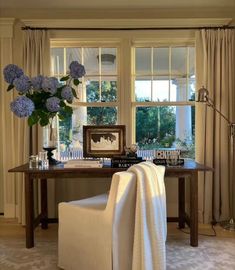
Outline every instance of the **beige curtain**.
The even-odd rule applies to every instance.
[[[223,118],[210,107],[208,107],[204,104],[196,103],[196,159],[201,163],[205,164],[214,168],[214,173],[200,173],[199,184],[199,215],[200,221],[206,223],[210,222],[213,218],[217,221],[225,220],[230,217],[229,199],[230,194],[230,182],[235,181],[231,173],[235,167],[230,162],[230,141],[228,124]],[[235,122],[235,113],[234,109],[235,105],[235,30],[229,29],[210,30],[197,30],[196,37],[196,64],[197,90],[203,86],[208,89],[210,98],[214,101],[215,107],[221,111],[231,122]]]
[[[28,30],[23,32],[23,67],[24,71],[28,76],[45,75],[49,75],[50,69],[50,44],[49,35],[47,31],[43,30]],[[30,135],[21,137],[21,141],[24,137],[24,144],[21,144],[20,148],[17,150],[19,153],[24,152],[24,145],[29,144],[30,136],[32,141],[31,145],[31,149],[29,149],[29,152],[34,153],[38,153],[41,143],[39,139],[41,134],[40,129],[37,127],[32,129],[31,137]],[[18,215],[18,219],[20,223],[25,224],[25,214],[24,199],[25,195],[24,190],[24,182],[22,178],[19,178],[17,182],[18,208],[19,208]],[[29,128],[25,122],[24,131],[21,132],[28,132]],[[37,198],[38,191],[36,182],[35,189],[35,198]],[[37,201],[35,204],[35,212],[37,212]]]
[[[25,30],[23,38],[23,67],[27,75],[31,77],[39,75],[43,75],[48,76],[50,75],[50,42],[49,35],[48,31],[44,30]],[[34,127],[30,131],[31,135],[32,143],[30,150],[31,154],[37,154],[41,146],[41,135],[40,137],[41,132],[38,126]]]
[[[17,23],[15,23],[13,19],[8,19],[0,21],[0,65],[1,69],[0,76],[1,87],[0,96],[0,126],[1,130],[0,135],[0,180],[1,184],[0,191],[1,203],[1,212],[4,212],[4,217],[14,218],[19,216],[19,206],[17,194],[18,194],[18,184],[22,182],[22,174],[8,173],[8,170],[25,162],[28,157],[28,129],[25,121],[14,116],[10,109],[10,103],[18,94],[14,91],[6,92],[7,85],[4,81],[3,74],[3,70],[5,66],[12,63],[20,65],[21,57],[17,55],[14,55],[15,44],[20,43],[17,48],[21,48],[20,37],[14,37],[13,33],[17,28]]]

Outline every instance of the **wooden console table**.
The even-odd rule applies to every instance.
[[[20,172],[24,173],[25,184],[26,230],[26,248],[30,248],[34,247],[34,228],[41,224],[42,229],[48,229],[47,214],[47,178],[78,178],[80,177],[85,178],[107,177],[111,177],[115,172],[127,170],[123,168],[112,168],[108,167],[98,168],[64,168],[62,164],[51,166],[47,169],[29,169],[28,163],[9,170],[9,172]],[[176,177],[179,179],[178,184],[178,197],[179,201],[178,208],[179,212],[178,219],[179,228],[184,228],[186,222],[190,229],[190,244],[194,247],[198,246],[198,171],[211,171],[212,169],[197,163],[192,160],[187,160],[183,166],[177,167],[166,167],[165,177]],[[40,179],[41,187],[41,212],[38,217],[34,217],[34,200],[33,183],[34,179]],[[188,216],[185,211],[185,178],[189,176],[190,188],[190,215]]]

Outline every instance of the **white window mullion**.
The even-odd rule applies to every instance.
[[[86,88],[85,77],[86,76],[82,77],[82,81],[81,98],[82,101],[86,101],[87,100],[86,93]],[[81,61],[84,66],[84,49],[85,48],[81,47]],[[78,49],[79,51],[79,48]]]
[[[101,48],[99,48],[99,100],[101,103],[101,93],[102,93],[101,89],[102,85],[101,76],[102,76],[101,71],[101,63],[102,65],[101,61],[102,63],[101,58]]]
[[[153,101],[153,47],[151,47],[151,101]]]
[[[189,76],[190,72],[189,67],[189,54],[190,56],[189,52],[189,48],[187,45],[187,50],[186,65],[186,99],[188,102],[189,98]]]
[[[64,48],[64,65],[63,74],[66,74],[66,70],[67,72],[66,67],[67,58],[66,55],[66,48]]]
[[[168,101],[170,101],[171,86],[172,73],[171,60],[172,55],[170,54],[172,53],[171,46],[169,48],[169,81],[168,96]]]

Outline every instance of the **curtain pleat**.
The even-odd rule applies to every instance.
[[[197,161],[214,168],[214,172],[200,173],[199,182],[199,213],[200,221],[206,223],[210,222],[213,218],[217,221],[226,220],[231,216],[230,209],[229,199],[232,195],[230,188],[230,183],[235,180],[231,172],[234,170],[234,165],[230,164],[230,136],[228,124],[221,116],[210,107],[206,107],[206,104],[196,103],[196,124],[197,128],[196,133],[196,157]],[[234,106],[235,108],[235,49],[234,45],[235,39],[235,31],[231,29],[210,30],[201,30],[196,32],[196,66],[197,90],[203,86],[208,89],[210,98],[214,101],[215,107],[233,122],[235,119]]]

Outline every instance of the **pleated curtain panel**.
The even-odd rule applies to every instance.
[[[23,65],[22,67],[25,73],[30,77],[39,75],[39,74],[47,76],[51,75],[50,74],[50,40],[48,31],[44,30],[25,30],[23,33]],[[19,144],[18,154],[23,152],[28,159],[28,153],[33,154],[37,154],[41,147],[41,140],[42,132],[40,131],[40,127],[32,127],[31,133],[32,132],[31,136],[28,135],[27,137],[21,136],[21,140],[25,140],[22,145]],[[20,223],[25,224],[25,209],[24,205],[25,203],[24,199],[25,195],[24,186],[24,178],[20,175],[17,180],[17,185],[18,209],[19,207],[18,215],[18,219]],[[29,133],[29,128],[26,122],[23,128],[24,133]],[[38,184],[36,180],[35,182],[34,191],[36,196],[38,193]],[[39,204],[36,200],[35,205],[35,212],[39,212],[38,211]],[[29,144],[30,136],[32,140],[30,148]]]
[[[200,173],[199,182],[199,221],[207,223],[213,219],[217,221],[223,221],[230,217],[229,199],[233,191],[229,190],[231,181],[235,182],[232,178],[232,171],[235,167],[235,164],[231,164],[230,159],[230,140],[228,124],[222,117],[211,108],[202,103],[196,103],[196,160],[214,168],[214,172]],[[209,97],[214,101],[215,107],[223,113],[231,122],[235,122],[235,30],[231,29],[219,29],[215,30],[209,29],[207,30],[201,30],[196,32],[196,70],[197,90],[204,86],[209,92]]]
[[[17,174],[8,173],[9,169],[28,161],[29,155],[29,128],[27,124],[27,120],[21,119],[14,116],[10,109],[10,104],[17,95],[16,91],[6,92],[8,91],[1,91],[0,98],[0,108],[1,113],[0,124],[1,128],[0,141],[0,164],[2,164],[0,171],[0,176],[3,180],[4,186],[3,192],[4,202],[4,216],[18,218],[19,223],[25,224],[25,203],[24,182],[23,175],[19,173]],[[15,44],[14,43],[13,37],[9,38],[1,37],[0,51],[2,52],[1,63],[1,70],[7,65],[17,62],[20,67],[24,69],[25,73],[30,76],[41,74],[44,75],[49,75],[50,53],[50,40],[47,31],[42,30],[34,31],[27,30],[22,32],[23,36],[23,54],[20,56],[14,57],[13,50]],[[6,89],[8,87],[1,76],[1,82],[2,90]],[[35,140],[34,145],[38,144],[37,140]],[[38,136],[33,137],[38,138]]]

